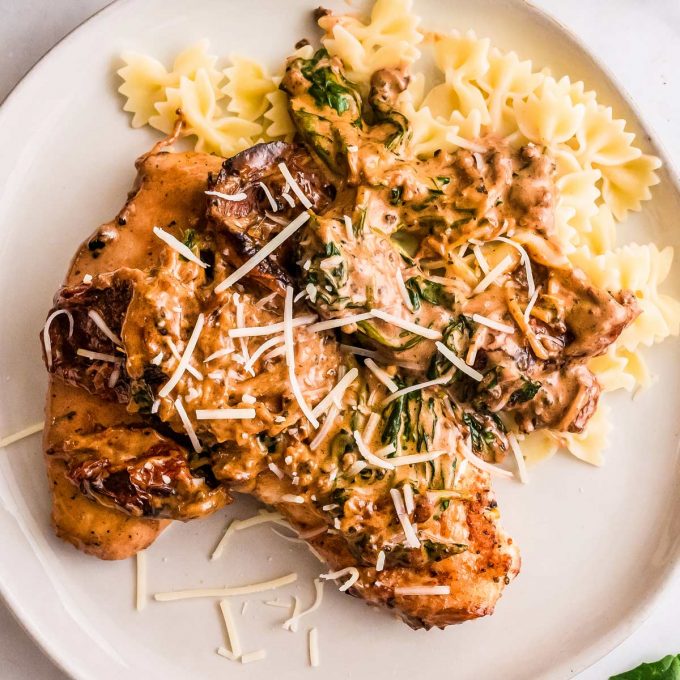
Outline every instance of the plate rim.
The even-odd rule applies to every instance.
[[[574,663],[566,661],[557,665],[554,672],[575,678],[619,647],[624,642],[649,618],[664,593],[674,581],[680,579],[680,542],[677,542],[665,571],[660,575],[656,588],[648,594],[643,595],[640,602],[626,618],[612,626],[608,632],[578,652]],[[537,6],[533,0],[503,0],[508,4],[518,6],[562,34],[575,45],[601,75],[610,87],[618,93],[635,116],[635,122],[645,136],[646,146],[661,159],[664,168],[675,191],[680,195],[680,164],[676,165],[661,138],[642,112],[635,100],[606,63],[598,57],[578,34],[549,12]],[[26,613],[19,597],[0,577],[0,598],[14,619],[51,662],[64,673],[75,679],[87,678],[87,669],[80,667],[78,659],[63,652],[56,642],[43,633],[33,617]],[[0,102],[0,127],[13,102],[19,98],[26,87],[38,77],[53,53],[65,48],[85,29],[106,22],[109,15],[121,10],[125,6],[134,4],[141,0],[111,0],[107,4],[79,23],[63,36],[32,65]],[[680,437],[675,448],[680,451]],[[680,267],[679,261],[674,267]]]

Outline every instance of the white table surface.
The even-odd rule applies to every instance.
[[[680,167],[680,21],[680,0],[662,0],[534,0],[534,4],[546,9],[581,37],[596,56],[606,64],[631,95],[671,156],[677,159],[675,167]],[[30,67],[63,36],[106,4],[109,0],[0,0],[0,102]],[[626,642],[580,676],[578,680],[600,680],[630,668],[645,660],[653,660],[669,653],[680,653],[680,577],[659,602],[648,621]],[[0,601],[0,677],[6,680],[21,680],[39,678],[43,680],[65,680],[66,676],[50,662],[16,622],[5,606]]]

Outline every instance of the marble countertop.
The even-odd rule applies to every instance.
[[[533,4],[545,9],[582,38],[596,57],[605,63],[630,94],[672,158],[680,158],[680,3],[676,0],[656,0],[642,4],[637,0],[534,0]],[[32,65],[62,37],[106,4],[107,0],[0,0],[0,102]],[[647,622],[623,644],[579,676],[579,680],[601,680],[643,662],[680,652],[680,578],[677,578],[657,605]],[[66,680],[66,676],[49,660],[22,629],[5,606],[0,602],[0,676],[6,680],[22,680],[36,678],[43,680]]]

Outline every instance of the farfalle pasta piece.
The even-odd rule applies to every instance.
[[[515,52],[504,53],[493,47],[488,54],[488,67],[485,73],[477,79],[478,84],[485,94],[490,118],[490,126],[493,131],[504,136],[511,134],[517,129],[516,121],[512,112],[511,102],[515,99],[520,99],[524,98],[534,91],[543,80],[543,75],[539,73],[534,73],[531,61],[522,61]]]
[[[462,34],[457,31],[451,31],[448,35],[436,35],[434,45],[434,59],[437,66],[443,73],[446,80],[451,82],[457,79],[469,81],[479,81],[487,72],[489,68],[489,59],[490,39],[479,39],[473,31]]]
[[[166,98],[166,88],[178,87],[181,77],[194,78],[199,69],[205,71],[212,86],[217,89],[224,76],[216,67],[217,57],[208,54],[209,41],[201,40],[178,54],[170,71],[165,68],[162,63],[152,57],[134,52],[125,52],[120,56],[126,64],[116,72],[124,80],[118,91],[126,98],[124,110],[133,113],[132,127],[141,127],[157,114],[155,106]]]
[[[458,80],[454,82],[446,82],[433,87],[423,100],[423,106],[428,108],[433,115],[444,120],[451,120],[455,114],[464,118],[472,114],[476,115],[484,126],[490,122],[490,118],[482,92],[472,83],[462,80]]]
[[[590,218],[590,229],[579,234],[579,244],[584,247],[593,255],[600,255],[614,248],[616,244],[616,223],[610,209],[603,203],[597,204],[597,213]]]
[[[633,146],[635,135],[625,131],[625,120],[614,120],[611,108],[598,105],[590,105],[586,107],[582,126],[577,130],[575,152],[582,165],[611,166],[618,166],[641,156],[642,152],[637,148]]]
[[[430,157],[438,150],[451,151],[459,146],[456,141],[458,130],[456,126],[441,121],[434,117],[428,107],[423,107],[417,110],[407,103],[403,108],[403,112],[409,120],[411,131],[410,146],[413,152],[417,157],[424,158]]]
[[[613,427],[609,418],[610,408],[601,400],[598,407],[582,433],[554,433],[561,446],[567,450],[578,459],[596,466],[600,466],[604,463],[603,452],[608,446],[609,435]]]
[[[558,192],[558,209],[564,207],[569,208],[571,213],[568,219],[569,224],[573,227],[579,237],[573,245],[581,245],[581,236],[591,230],[591,220],[598,212],[597,201],[601,195],[597,185],[601,177],[600,171],[595,169],[579,169],[564,175],[557,180],[556,185]]]
[[[611,346],[606,354],[590,359],[588,366],[596,375],[600,384],[605,392],[621,389],[632,392],[637,388],[648,388],[652,383],[652,377],[641,354],[622,347]]]
[[[320,41],[331,55],[340,57],[348,68],[350,77],[356,80],[366,81],[374,71],[383,68],[412,63],[419,58],[420,52],[416,46],[422,41],[423,37],[418,28],[421,19],[412,12],[412,0],[377,0],[373,7],[367,24],[354,16],[329,14],[318,19],[319,26],[326,32]]]
[[[295,135],[295,127],[288,111],[288,96],[282,91],[278,89],[266,95],[268,107],[264,113],[266,138],[272,140],[281,139],[290,142]]]
[[[167,88],[167,100],[156,105],[157,115],[148,120],[150,125],[168,134],[172,129],[177,118],[177,113],[180,109],[186,125],[184,134],[197,136],[196,150],[206,152],[216,153],[228,157],[252,145],[254,140],[262,133],[262,125],[232,116],[224,116],[217,102],[217,94],[208,74],[204,69],[199,69],[194,80],[183,76],[177,88]]]
[[[621,165],[609,166],[603,166],[602,196],[616,218],[620,221],[624,219],[628,211],[640,211],[642,202],[651,198],[650,188],[659,183],[659,179],[655,172],[661,165],[661,161],[655,156],[644,154]]]
[[[530,95],[524,100],[516,100],[513,105],[513,109],[517,118],[518,128],[525,137],[533,142],[553,148],[573,138],[582,123],[585,111],[585,104],[574,104],[569,95],[559,91],[556,87],[541,87],[539,91]]]
[[[594,284],[611,291],[630,290],[635,294],[642,312],[632,324],[624,330],[616,345],[634,351],[641,345],[650,346],[680,332],[680,302],[670,296],[660,292],[659,287],[667,278],[673,258],[673,250],[670,246],[660,250],[653,244],[629,244],[602,255],[594,256],[585,249],[580,249],[570,255],[571,261],[585,272]]]
[[[535,430],[522,438],[519,443],[527,466],[533,466],[550,458],[559,450],[560,445],[556,437],[550,431],[544,430]]]
[[[574,105],[581,104],[585,106],[595,105],[597,96],[595,92],[591,90],[586,90],[583,81],[572,82],[568,76],[564,76],[558,80],[553,77],[546,68],[540,73],[543,77],[539,89],[543,90],[547,89],[556,93],[568,96]]]
[[[423,101],[423,105],[429,107],[433,114],[448,120],[455,111],[466,117],[474,111],[478,111],[484,126],[490,122],[484,94],[475,83],[488,71],[488,66],[489,39],[480,39],[471,31],[463,35],[454,31],[449,34],[437,36],[435,40],[434,53],[435,63],[444,75],[444,83],[433,87]]]
[[[278,86],[273,77],[269,75],[264,67],[256,61],[239,56],[231,57],[232,65],[224,70],[226,84],[222,87],[222,91],[229,99],[227,110],[249,121],[254,121],[264,114],[269,105],[268,95],[275,91]]]

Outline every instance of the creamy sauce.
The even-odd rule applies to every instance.
[[[52,327],[53,373],[91,398],[113,401],[119,420],[101,422],[94,411],[88,427],[55,435],[48,451],[56,466],[88,499],[135,516],[185,519],[206,514],[229,501],[228,491],[247,492],[280,509],[301,531],[326,530],[309,540],[335,568],[357,566],[361,577],[351,592],[375,603],[393,607],[415,628],[446,624],[490,613],[503,588],[519,571],[518,549],[498,525],[498,512],[483,461],[500,462],[509,450],[507,428],[528,432],[540,428],[581,431],[594,411],[601,388],[585,363],[608,347],[638,312],[632,294],[615,297],[591,285],[564,257],[553,226],[555,195],[553,159],[532,144],[516,150],[490,136],[477,141],[474,148],[418,160],[410,153],[408,124],[397,105],[409,77],[399,69],[374,73],[371,92],[363,93],[346,79],[337,61],[320,52],[311,60],[292,60],[281,85],[290,95],[290,112],[305,145],[260,144],[217,167],[212,159],[203,162],[202,175],[180,207],[152,154],[141,161],[138,187],[116,224],[105,225],[77,259],[67,288],[58,293],[56,306],[72,312],[78,330],[70,337],[63,314]],[[294,394],[281,342],[260,347],[282,331],[255,337],[231,337],[237,327],[278,325],[283,319],[283,289],[291,283],[308,294],[295,305],[294,314],[340,319],[378,309],[438,333],[443,344],[470,368],[466,373],[455,367],[429,338],[374,317],[348,324],[339,331],[314,332],[304,325],[294,329],[295,374],[305,405],[314,409],[350,369],[359,374],[337,402],[318,415],[322,430],[314,429]],[[286,184],[278,165],[283,162],[312,204],[313,216],[294,237],[230,289],[216,294],[214,288],[300,212],[279,201]],[[203,269],[148,233],[158,224],[209,265]],[[395,596],[395,586],[448,584],[452,594],[436,598]],[[205,320],[186,370],[167,396],[160,392],[176,371],[200,317]],[[254,419],[197,418],[197,410],[247,408],[255,410]],[[375,353],[383,372],[376,376],[360,358],[340,348],[341,341]],[[120,348],[88,321],[93,308],[123,341]],[[78,348],[110,354],[117,362],[91,362],[76,353]],[[404,388],[434,379],[440,383],[393,398],[387,386]],[[205,189],[247,196],[242,202],[204,196]],[[260,184],[265,182],[277,202],[275,220]],[[97,260],[92,284],[74,285]],[[384,572],[374,571],[380,551],[386,555]],[[535,287],[538,292],[531,314],[524,314]],[[398,517],[395,492],[408,510]],[[409,464],[398,465],[403,456],[419,456]],[[181,161],[201,165],[198,156]],[[502,265],[492,281],[486,274]]]

